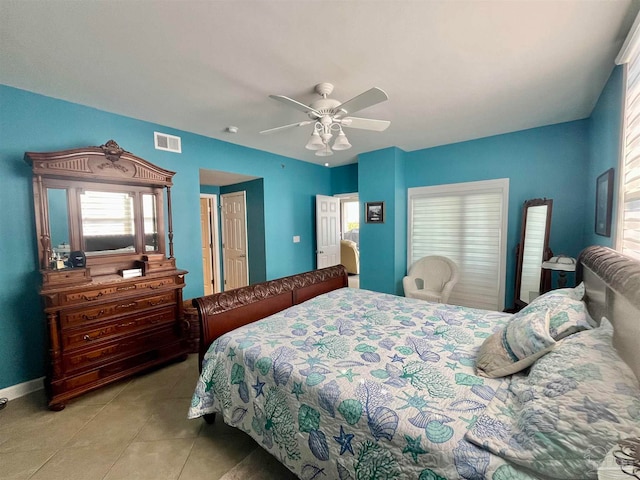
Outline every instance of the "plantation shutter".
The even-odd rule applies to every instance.
[[[619,193],[620,197],[617,244],[618,250],[625,254],[640,260],[640,61],[636,49],[633,55],[631,55],[627,64],[624,125],[624,152],[621,164]]]
[[[85,191],[81,196],[81,206],[83,235],[88,236],[125,235],[134,235],[135,231],[134,222],[133,199],[129,194],[117,192],[93,191]]]
[[[460,278],[448,301],[452,304],[501,311],[504,307],[505,248],[508,193],[508,179],[409,189],[409,209],[408,268],[416,261],[425,256],[438,255],[448,257],[459,266]]]

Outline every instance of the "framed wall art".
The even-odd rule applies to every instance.
[[[610,237],[611,233],[612,210],[613,196],[613,183],[614,169],[612,168],[597,176],[596,187],[595,227],[595,233],[602,236]]]
[[[378,202],[366,202],[365,207],[365,215],[366,223],[384,223],[384,202],[380,201]]]

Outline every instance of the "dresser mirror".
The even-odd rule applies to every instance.
[[[552,256],[549,246],[549,239],[553,200],[544,198],[539,199],[526,200],[523,206],[521,233],[520,241],[517,248],[516,278],[515,291],[515,300],[516,310],[524,307],[545,290],[544,284],[546,280],[541,267],[543,262]]]
[[[81,251],[86,257],[86,266],[95,274],[110,274],[133,267],[150,255],[164,255],[166,247],[164,221],[165,190],[169,201],[172,172],[161,169],[121,149],[113,140],[102,146],[45,154],[27,153],[25,159],[34,166],[34,194],[39,245],[39,260],[42,271],[73,268],[67,257],[70,252]],[[52,271],[44,279],[51,278]]]

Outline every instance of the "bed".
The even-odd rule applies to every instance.
[[[636,352],[640,339],[640,264],[604,247],[588,247],[579,257],[578,279],[585,283],[576,288],[550,292],[515,315],[426,302],[347,287],[345,267],[335,266],[193,300],[201,322],[201,373],[188,414],[190,418],[221,416],[226,423],[248,433],[301,479],[465,479],[596,478],[598,465],[620,438],[640,437],[640,354]]]

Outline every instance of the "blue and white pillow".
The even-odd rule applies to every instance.
[[[540,474],[555,478],[574,479],[596,478],[598,465],[619,438],[640,436],[640,386],[630,368],[620,359],[612,345],[612,326],[604,318],[601,327],[576,333],[558,342],[553,350],[535,362],[527,375],[515,374],[496,394],[486,409],[466,435],[466,439],[512,462],[526,467]]]
[[[573,333],[590,328],[588,312],[584,303],[563,291],[553,291],[538,298],[519,312],[515,314],[506,326],[485,340],[477,355],[476,366],[478,375],[494,378],[509,375],[520,371],[530,366],[539,358],[553,349],[557,341]]]

